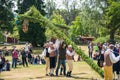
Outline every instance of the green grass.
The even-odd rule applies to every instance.
[[[67,78],[63,76],[57,77],[46,77],[45,74],[45,65],[29,65],[29,67],[27,68],[21,67],[23,66],[18,66],[18,68],[16,69],[12,69],[12,71],[8,72],[3,72],[2,74],[2,78],[6,80],[16,80],[17,77],[17,80],[24,80],[33,79],[37,80],[36,79],[40,80],[38,79],[47,80],[45,79],[50,80],[66,80],[64,79],[70,80],[68,79],[72,80],[76,79],[80,80],[81,79],[85,80],[87,79],[89,80],[93,78],[100,78],[99,75],[94,72],[90,67],[86,66],[87,64],[84,62],[75,62],[74,65],[75,65],[73,71],[73,77],[71,78]],[[17,76],[18,75],[20,76]]]
[[[73,79],[82,80],[92,80],[90,79],[94,78],[93,80],[97,78],[100,79],[102,78],[88,65],[88,64],[83,61],[79,62],[74,62],[73,66],[73,70],[72,74],[73,76],[72,78],[68,78],[63,76],[55,77],[48,77],[50,76],[46,77],[45,74],[45,65],[29,65],[29,67],[24,67],[21,65],[17,66],[19,67],[15,69],[13,69],[9,72],[2,72],[1,78],[5,80],[17,80],[15,79],[20,80],[30,80],[28,79],[37,80],[75,80]],[[68,71],[68,67],[67,65],[67,69]]]
[[[29,65],[29,67],[23,67],[22,65],[18,65],[18,68],[14,69],[10,69],[12,70],[9,72],[6,71],[1,73],[0,78],[6,80],[17,80],[15,79],[20,80],[75,80],[73,79],[82,80],[92,80],[92,78],[94,78],[93,80],[97,78],[99,80],[101,80],[101,78],[88,64],[83,61],[79,62],[74,62],[73,66],[73,70],[72,74],[73,76],[72,78],[68,78],[63,76],[55,77],[48,77],[50,76],[46,77],[45,74],[45,65]],[[33,51],[34,54],[41,54],[42,50],[41,48],[34,48]],[[7,60],[12,61],[12,57],[11,56],[7,56],[6,59],[9,59]],[[67,65],[67,69],[68,71],[68,67]]]

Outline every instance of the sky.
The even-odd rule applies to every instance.
[[[56,4],[56,8],[63,9],[65,8],[63,2],[65,0],[53,0]],[[79,2],[81,2],[80,1],[80,0],[67,0],[69,1],[69,5],[71,5],[73,1],[75,1],[79,3],[75,3],[80,5],[78,6],[81,6]],[[46,3],[46,0],[45,1]],[[83,1],[85,0],[82,0]]]

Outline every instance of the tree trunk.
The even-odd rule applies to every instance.
[[[115,30],[111,30],[110,33],[110,41],[111,43],[115,43],[114,37],[115,33]]]
[[[35,47],[37,47],[37,43],[36,42],[32,42],[32,46]]]

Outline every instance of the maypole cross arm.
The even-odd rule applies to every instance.
[[[68,38],[60,29],[55,26],[57,25],[55,25],[50,21],[41,15],[39,11],[33,6],[32,6],[29,11],[28,10],[25,14],[21,14],[20,17],[20,18],[24,20],[24,19],[28,19],[30,22],[39,23],[45,26],[46,27],[48,27],[54,32],[61,38],[65,40],[63,41],[67,42],[65,43],[69,45],[70,43],[72,45],[78,55],[80,55],[82,59],[92,67],[95,71],[99,73],[102,78],[103,76],[103,70],[97,66],[97,64],[85,54],[84,53],[81,49],[79,49],[77,45]]]

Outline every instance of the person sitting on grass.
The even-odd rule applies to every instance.
[[[4,65],[2,69],[2,71],[10,71],[10,65],[9,60],[6,60]]]
[[[0,57],[0,72],[1,72],[4,65],[2,61],[1,55]]]

